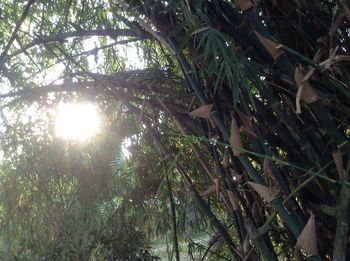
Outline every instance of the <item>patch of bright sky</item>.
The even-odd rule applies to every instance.
[[[131,155],[130,149],[130,146],[137,144],[141,139],[141,135],[137,134],[135,134],[130,137],[128,137],[124,138],[124,139],[121,146],[122,152],[126,159],[130,159]]]
[[[130,43],[117,45],[111,48],[116,48],[117,55],[125,60],[126,69],[144,69],[146,65],[145,61],[141,60],[142,54],[142,50],[137,48],[136,43]],[[97,72],[101,73],[101,66],[104,62],[103,57],[99,51],[96,56],[92,55],[88,56],[87,60],[88,60],[89,67],[93,72]],[[102,47],[98,37],[94,36],[83,41],[83,46],[86,51],[91,50],[98,47]],[[107,45],[115,42],[115,40],[107,37]],[[125,40],[121,36],[117,41]]]
[[[125,138],[122,143],[121,147],[122,151],[122,153],[126,159],[130,159],[131,155],[129,148],[132,144],[132,142],[131,138]]]

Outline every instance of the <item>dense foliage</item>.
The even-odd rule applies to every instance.
[[[349,246],[350,124],[349,32],[350,12],[347,1],[326,1],[180,0],[127,0],[14,1],[4,0],[0,2],[1,149],[3,153],[0,176],[1,260],[156,260],[150,249],[157,235],[171,242],[167,257],[180,260],[180,252],[213,260],[348,260],[350,256]],[[81,143],[63,141],[55,137],[53,122],[54,108],[61,102],[91,102],[97,104],[103,117],[102,132],[92,139]],[[211,236],[207,245],[192,239],[197,234]],[[127,156],[120,151],[129,143]],[[180,242],[188,243],[188,249],[184,249]]]

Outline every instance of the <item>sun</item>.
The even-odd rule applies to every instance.
[[[98,132],[100,125],[100,120],[99,115],[96,108],[93,104],[85,103],[65,103],[58,106],[55,125],[55,129],[56,135],[63,139],[70,140],[85,140],[91,137]]]

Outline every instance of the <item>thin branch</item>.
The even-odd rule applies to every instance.
[[[90,86],[91,87],[96,84],[95,81],[89,81],[85,82],[82,82],[58,84],[52,84],[40,87],[28,89],[25,89],[0,95],[0,99],[15,97],[28,96],[26,97],[33,96],[40,96],[55,92],[63,92],[84,91],[88,91]]]
[[[11,58],[35,46],[47,43],[58,42],[63,42],[70,38],[84,37],[101,36],[108,36],[114,39],[121,36],[127,36],[136,37],[144,39],[144,36],[140,36],[138,33],[133,30],[129,29],[97,29],[95,30],[82,30],[52,35],[45,37],[41,37],[36,39],[32,42],[28,44],[22,46],[20,50],[14,52],[8,57]]]
[[[105,45],[88,50],[74,55],[71,57],[76,57],[86,55],[91,55],[98,52],[98,51],[112,47],[116,45],[126,44],[128,43],[138,41],[143,39],[141,38],[135,38],[131,39],[119,41],[116,41],[110,44],[106,45]]]
[[[25,19],[28,15],[31,7],[35,2],[35,0],[29,0],[19,20],[16,25],[14,30],[9,41],[6,46],[3,52],[1,53],[0,58],[0,68],[1,68],[4,62],[8,52],[12,44],[15,39],[20,28]]]

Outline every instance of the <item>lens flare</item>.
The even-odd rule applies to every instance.
[[[100,125],[100,121],[96,106],[92,104],[77,104],[60,104],[58,108],[56,119],[55,126],[56,135],[63,139],[72,140],[84,140],[91,137],[96,134],[99,129]]]

